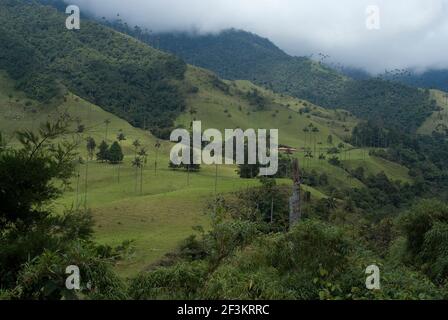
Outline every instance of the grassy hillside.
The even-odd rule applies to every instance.
[[[433,132],[437,132],[443,134],[448,135],[448,102],[447,93],[441,91],[435,90],[431,90],[431,95],[433,99],[437,102],[438,110],[436,111],[428,118],[426,120],[419,129],[418,133],[425,134],[432,134]]]
[[[189,95],[187,100],[188,110],[177,119],[178,124],[188,128],[192,120],[201,120],[206,128],[216,128],[222,130],[226,128],[279,128],[279,143],[293,147],[299,150],[294,156],[298,157],[304,168],[328,173],[333,181],[343,186],[360,186],[360,181],[348,180],[348,175],[343,169],[330,165],[327,161],[319,160],[317,156],[321,153],[326,155],[328,150],[344,143],[339,156],[343,163],[355,163],[361,166],[366,166],[366,172],[374,174],[383,171],[393,179],[405,181],[410,181],[407,169],[379,158],[369,156],[368,150],[358,149],[343,141],[351,135],[352,128],[358,123],[358,119],[345,110],[330,110],[314,105],[309,102],[273,92],[246,81],[226,81],[227,88],[223,90],[213,84],[217,77],[211,72],[193,67],[189,67],[186,74],[187,81],[199,88],[198,93]],[[268,101],[262,110],[258,110],[246,98],[246,94],[255,89]],[[310,159],[304,157],[306,149],[316,150],[316,157]],[[303,131],[311,126],[318,128],[318,132],[313,134]],[[331,144],[327,141],[330,135],[334,138]]]
[[[180,241],[192,233],[192,227],[197,225],[208,226],[210,212],[205,209],[207,202],[214,198],[214,167],[203,166],[200,172],[189,175],[185,172],[168,170],[168,161],[171,144],[163,141],[158,157],[158,170],[156,175],[154,169],[156,139],[148,132],[132,127],[129,123],[70,93],[65,101],[58,105],[43,105],[15,89],[16,83],[2,71],[0,78],[0,129],[13,144],[13,132],[18,129],[38,127],[40,123],[66,112],[73,118],[75,126],[81,124],[86,127],[86,132],[73,136],[81,142],[80,151],[82,157],[86,159],[85,138],[91,135],[98,143],[106,137],[106,120],[111,121],[107,128],[107,140],[110,144],[121,131],[127,138],[122,144],[126,157],[123,165],[119,167],[94,162],[88,162],[87,195],[87,207],[91,208],[96,222],[96,238],[100,243],[118,244],[126,240],[135,240],[136,252],[118,266],[122,276],[130,275],[146,267],[176,247]],[[188,110],[175,121],[187,127],[193,117],[202,121],[206,127],[225,128],[280,128],[280,142],[300,149],[296,156],[300,158],[303,166],[308,170],[314,169],[328,174],[332,185],[361,187],[362,183],[354,179],[350,179],[343,169],[332,166],[325,161],[314,159],[305,160],[301,148],[305,147],[305,134],[302,129],[311,123],[320,130],[316,137],[319,149],[328,149],[327,139],[329,134],[334,135],[334,144],[338,144],[347,133],[343,127],[351,128],[358,121],[342,111],[326,110],[301,100],[276,94],[245,81],[227,82],[216,82],[217,78],[210,72],[189,66],[185,79],[190,85],[198,87],[198,92],[189,94],[187,101]],[[380,159],[369,157],[367,151],[353,149],[347,145],[347,151],[340,156],[349,165],[354,164],[364,166],[372,173],[384,171],[393,179],[408,180],[407,169]],[[78,166],[79,178],[73,179],[71,188],[57,204],[61,211],[65,207],[85,207],[86,163]],[[258,181],[240,179],[235,172],[235,166],[220,166],[218,170],[218,193],[230,192],[256,185]],[[134,154],[132,142],[137,138],[149,152],[148,163],[143,172],[143,193],[140,192],[140,178],[135,179],[136,172],[131,164]],[[269,102],[264,111],[256,111],[247,99],[245,93],[256,88]],[[321,191],[305,186],[306,190],[310,191],[315,199],[325,196]],[[308,113],[301,114],[297,111],[307,107],[312,110]],[[307,147],[311,145],[311,138],[307,135]],[[191,108],[196,110],[195,115],[190,113]],[[221,90],[228,85],[229,91]],[[280,183],[290,183],[287,179]]]
[[[341,187],[363,187],[362,182],[352,178],[344,169],[361,166],[373,174],[383,171],[391,178],[410,181],[406,168],[374,157],[370,157],[367,150],[357,149],[344,142],[359,120],[345,110],[328,110],[305,100],[279,94],[245,80],[223,82],[212,72],[185,64],[171,56],[160,52],[130,37],[91,22],[84,22],[81,32],[68,32],[64,27],[64,16],[53,9],[17,0],[8,0],[0,4],[0,17],[7,23],[0,27],[0,70],[0,130],[10,143],[14,144],[14,131],[20,129],[37,129],[41,123],[66,114],[73,120],[74,138],[80,142],[79,152],[82,160],[78,165],[78,174],[57,205],[60,212],[66,207],[91,208],[96,222],[96,238],[100,243],[118,244],[126,240],[135,240],[135,253],[119,265],[119,271],[124,276],[133,274],[154,262],[176,247],[180,241],[190,235],[195,225],[208,226],[210,211],[205,210],[207,203],[215,198],[215,168],[203,166],[199,174],[168,170],[169,151],[172,145],[165,141],[159,151],[155,149],[156,139],[153,134],[167,133],[176,125],[188,128],[192,120],[202,120],[204,128],[230,129],[234,128],[279,129],[280,143],[299,149],[293,156],[299,158],[303,169],[328,174],[330,185]],[[86,137],[93,137],[98,145],[103,139],[112,144],[120,132],[127,138],[121,142],[125,155],[124,164],[114,166],[87,160]],[[239,179],[235,166],[220,166],[218,170],[217,193],[226,193],[258,185],[258,181]],[[137,138],[149,154],[143,173],[143,180],[132,165],[136,149],[131,145]],[[336,147],[340,149],[338,156],[344,166],[335,166],[317,157]],[[327,190],[303,186],[316,199],[328,196]],[[305,150],[311,151],[313,158],[305,158]],[[312,68],[323,68],[318,64],[312,63]],[[152,133],[135,126],[150,128]],[[155,172],[156,155],[159,169]],[[288,178],[279,183],[290,184]],[[315,132],[305,130],[315,127]]]
[[[135,126],[152,129],[155,134],[162,136],[171,128],[173,120],[185,107],[182,89],[180,87],[186,67],[185,63],[171,55],[163,53],[143,44],[136,40],[93,22],[84,19],[81,30],[67,30],[65,26],[66,15],[49,6],[40,5],[33,1],[17,0],[0,1],[0,68],[5,70],[17,81],[17,86],[30,97],[41,102],[48,102],[55,99],[60,101],[67,90],[127,120]]]
[[[428,92],[394,82],[375,79],[354,80],[320,62],[304,57],[293,57],[286,54],[268,40],[247,32],[236,30],[228,30],[219,34],[201,35],[194,35],[182,33],[172,34],[147,35],[141,32],[136,32],[119,23],[111,23],[116,29],[126,32],[162,49],[177,55],[189,63],[215,71],[222,78],[235,80],[246,79],[277,92],[304,99],[327,108],[342,108],[348,110],[360,118],[373,120],[384,126],[388,126],[408,132],[414,132],[432,112],[435,106],[431,104]]]

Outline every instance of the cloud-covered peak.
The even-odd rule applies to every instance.
[[[328,0],[171,0],[70,0],[70,4],[77,4],[82,10],[114,20],[119,12],[121,18],[130,24],[145,27],[155,32],[166,31],[184,31],[195,30],[202,33],[217,32],[231,28],[243,29],[267,37],[288,53],[295,55],[308,55],[322,52],[331,56],[331,60],[355,67],[362,67],[372,72],[381,72],[386,69],[405,68],[448,68],[448,0],[342,0],[338,1]],[[373,5],[379,9],[379,29],[368,29],[365,22],[368,17],[367,8]],[[376,19],[376,15],[370,12],[370,18]]]

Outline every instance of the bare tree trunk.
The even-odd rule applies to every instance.
[[[217,194],[217,187],[218,181],[217,183],[218,175],[218,166],[216,163],[215,172],[215,186],[214,184],[215,192],[215,197]]]
[[[155,165],[155,176],[157,176],[157,172],[158,158],[158,150],[156,150]]]
[[[87,204],[88,188],[88,170],[89,162],[87,159],[86,163],[85,178],[85,193],[84,204],[84,208],[87,212]]]
[[[78,166],[77,178],[76,195],[75,205],[76,209],[78,209],[79,201],[79,194],[80,178],[81,174],[80,173],[80,169]]]
[[[141,172],[140,187],[140,193],[143,194],[143,164],[141,167]]]
[[[293,179],[292,195],[290,199],[290,207],[289,222],[290,228],[297,224],[301,218],[301,210],[300,187],[301,183],[300,178],[299,163],[297,159],[294,159],[292,166],[292,181]]]
[[[138,178],[138,167],[136,167],[135,172],[135,192],[137,192]]]
[[[121,163],[119,163],[118,166],[118,184],[120,184],[120,175]]]

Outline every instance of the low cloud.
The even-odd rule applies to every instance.
[[[165,31],[186,31],[195,30],[202,33],[215,33],[228,28],[242,29],[267,37],[288,53],[294,55],[328,54],[331,61],[362,68],[374,73],[397,68],[415,68],[419,70],[430,68],[448,68],[448,0],[312,0],[150,0],[70,0],[69,3],[78,5],[82,10],[113,20],[120,13],[120,18],[132,25],[140,25],[156,32]],[[367,13],[366,8],[373,5],[378,7],[380,12],[379,29],[369,30],[366,26]]]

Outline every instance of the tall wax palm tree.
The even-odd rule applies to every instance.
[[[158,156],[159,150],[161,148],[161,144],[159,140],[158,139],[155,145],[155,175],[157,175]]]
[[[124,133],[123,132],[119,132],[117,136],[117,140],[121,148],[121,142],[126,140],[126,137]],[[118,165],[118,183],[120,183],[121,173],[121,162],[119,162]]]
[[[317,127],[313,127],[312,130],[312,131],[314,138],[314,157],[316,157],[317,148],[316,143],[317,133],[321,132],[320,131]]]
[[[306,153],[307,151],[307,136],[310,131],[308,127],[305,127],[303,130],[303,131],[305,134],[305,143],[304,152]],[[306,155],[305,156],[305,161],[306,159]],[[305,163],[306,165],[306,160]]]
[[[105,136],[105,140],[107,143],[108,133],[109,124],[112,122],[108,119],[107,118],[104,122],[106,126]]]
[[[135,192],[137,191],[138,177],[138,170],[142,167],[143,163],[142,159],[139,157],[135,157],[133,161],[132,160],[132,165],[135,169]]]
[[[132,145],[134,146],[135,156],[136,158],[137,156],[138,149],[141,145],[141,144],[139,140],[140,139],[137,139],[133,141]]]
[[[189,112],[191,116],[191,121],[190,125],[192,126],[194,119],[194,117],[197,113],[197,109],[195,107],[191,107],[189,111]]]
[[[140,178],[140,193],[143,194],[143,171],[144,167],[147,163],[147,159],[148,155],[146,150],[147,149],[143,148],[138,152],[139,157],[141,160],[140,173],[141,171]]]

